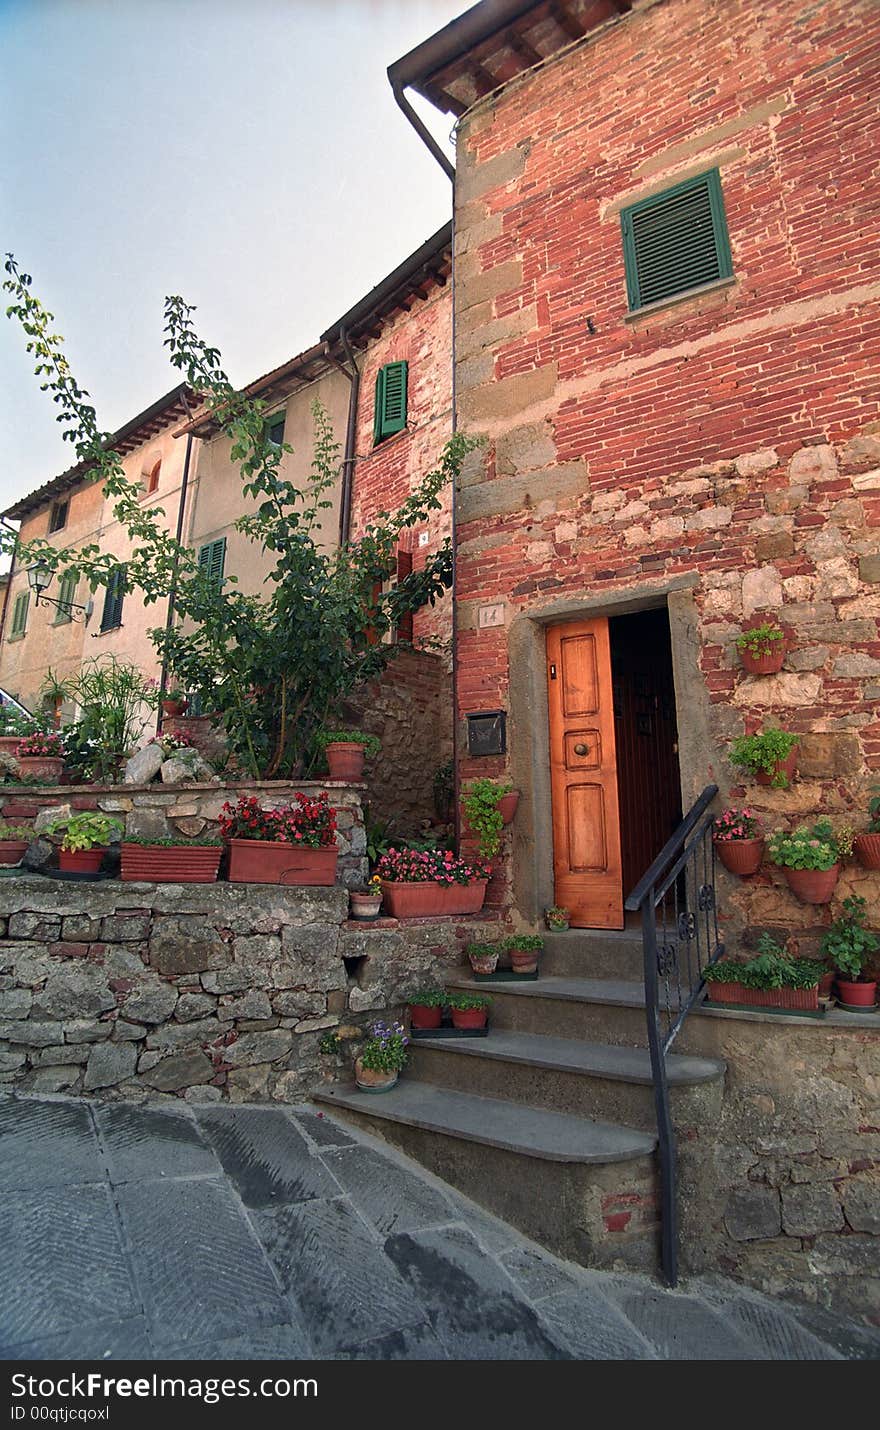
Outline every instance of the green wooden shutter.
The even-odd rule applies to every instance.
[[[732,275],[733,268],[719,175],[717,168],[622,210],[621,216],[628,301],[631,310],[670,298],[691,289]]]
[[[219,589],[223,579],[225,563],[226,537],[222,537],[199,548],[198,559],[199,567],[208,575],[214,585]]]
[[[74,572],[68,571],[61,578],[59,590],[58,604],[53,624],[69,623],[72,619],[71,606],[75,599],[77,584],[77,577]]]
[[[122,613],[125,590],[126,570],[125,566],[119,566],[114,570],[106,587],[104,604],[101,623],[101,630],[107,630],[120,626],[122,622]]]
[[[22,592],[17,595],[13,609],[12,629],[10,633],[12,637],[23,635],[26,629],[29,600],[29,592]]]
[[[405,429],[407,417],[407,385],[408,365],[405,360],[384,365],[378,373],[376,380],[374,415],[374,445],[390,435]]]

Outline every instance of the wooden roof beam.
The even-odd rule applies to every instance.
[[[560,4],[550,4],[549,13],[555,24],[572,40],[580,39],[586,33],[586,29],[575,16]]]
[[[504,42],[530,67],[542,61],[543,57],[529,42],[523,33],[515,30],[509,30],[503,37]]]

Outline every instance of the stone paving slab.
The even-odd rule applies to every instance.
[[[11,1360],[401,1360],[880,1359],[880,1332],[818,1308],[778,1303],[718,1277],[695,1280],[673,1294],[644,1276],[590,1271],[555,1258],[379,1140],[308,1108],[86,1105],[67,1098],[0,1098],[0,1186],[4,1192],[0,1236],[0,1354]]]

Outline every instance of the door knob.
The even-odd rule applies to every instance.
[[[574,750],[576,754],[582,756],[587,754],[589,747],[583,743],[576,743],[574,746]]]

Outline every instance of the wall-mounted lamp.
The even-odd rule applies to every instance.
[[[53,577],[53,572],[46,564],[38,563],[31,567],[27,568],[28,585],[34,594],[34,603],[37,607],[41,602],[52,605],[68,614],[71,620],[79,619],[73,612],[83,612],[82,618],[85,622],[91,614],[93,609],[93,604],[90,599],[84,606],[70,601],[59,601],[47,596],[45,592],[50,584]]]

